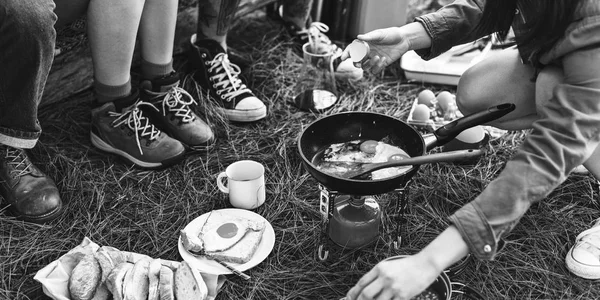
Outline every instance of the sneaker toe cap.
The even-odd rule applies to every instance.
[[[573,247],[571,255],[574,261],[578,263],[590,266],[600,267],[600,257],[595,253],[594,249],[590,249],[590,245],[586,243],[577,244],[577,245]]]
[[[254,96],[250,96],[252,97],[247,97],[242,100],[236,105],[235,109],[238,110],[250,111],[257,110],[261,110],[266,109],[265,105],[261,100]]]

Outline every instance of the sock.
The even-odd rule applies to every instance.
[[[141,75],[143,79],[148,80],[153,80],[164,76],[169,74],[174,71],[173,66],[173,60],[165,64],[157,64],[149,62],[142,58],[141,65]]]
[[[98,104],[102,104],[108,102],[113,101],[117,99],[125,97],[131,94],[132,88],[131,81],[131,77],[125,84],[116,86],[108,85],[103,84],[96,80],[94,82],[94,89],[96,97]]]

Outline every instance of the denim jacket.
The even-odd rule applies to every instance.
[[[450,216],[450,222],[456,226],[473,254],[481,259],[493,259],[497,252],[500,239],[508,234],[533,203],[542,200],[555,188],[562,183],[573,169],[587,160],[600,143],[600,0],[584,0],[576,11],[574,21],[570,24],[562,38],[546,53],[541,56],[539,62],[544,65],[557,64],[563,68],[565,81],[553,90],[552,98],[538,112],[540,119],[534,123],[531,131],[513,158],[509,160],[499,176],[488,185],[480,195]],[[484,0],[457,0],[437,11],[417,18],[432,38],[431,48],[416,51],[425,59],[430,59],[459,44],[475,40],[480,36],[468,35],[481,18]],[[522,31],[522,25],[530,17],[517,10],[512,25],[517,42]],[[526,53],[521,53],[521,57],[528,57]]]

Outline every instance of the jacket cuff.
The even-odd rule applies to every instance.
[[[483,213],[475,203],[470,202],[449,217],[449,221],[458,229],[463,239],[467,244],[472,254],[479,259],[488,260],[493,260],[498,250],[498,243],[492,228],[488,223]]]
[[[414,50],[423,60],[429,60],[434,58],[449,49],[441,49],[436,45],[439,45],[440,33],[444,31],[446,26],[446,21],[444,17],[440,15],[435,16],[432,14],[428,14],[416,18],[414,22],[419,22],[424,27],[426,31],[432,39],[431,47],[429,48]]]

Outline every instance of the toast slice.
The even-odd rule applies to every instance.
[[[261,242],[263,235],[264,230],[264,226],[258,231],[250,231],[238,242],[233,246],[226,250],[222,251],[206,251],[205,253],[211,257],[226,262],[241,264],[247,263],[253,256]]]

